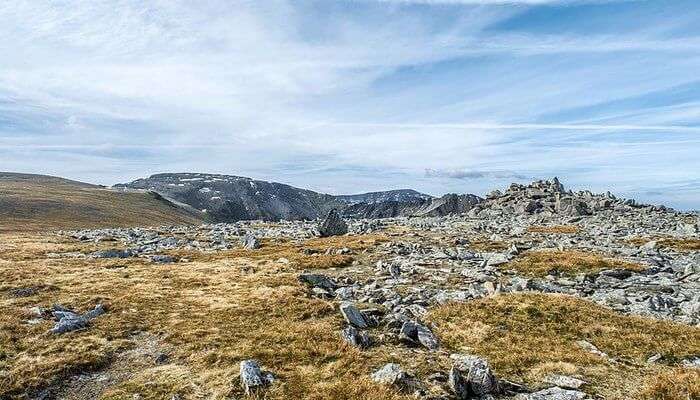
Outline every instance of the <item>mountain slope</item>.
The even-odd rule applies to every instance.
[[[345,203],[332,196],[279,183],[262,181],[237,176],[199,173],[165,173],[114,186],[135,189],[145,189],[157,192],[168,198],[187,204],[204,213],[210,222],[224,222],[261,219],[266,221],[315,219],[324,215],[331,209],[345,207]]]
[[[196,173],[165,173],[152,175],[148,178],[136,180],[130,183],[116,185],[114,187],[151,190],[160,194],[168,199],[186,204],[204,213],[209,222],[229,222],[241,220],[310,220],[322,217],[331,209],[338,209],[345,217],[356,218],[381,218],[418,215],[425,216],[435,216],[466,212],[475,204],[483,200],[473,195],[450,195],[439,198],[408,189],[335,196],[324,194],[279,183],[254,180],[250,178],[228,175]]]
[[[156,193],[141,191],[136,192],[112,190],[100,186],[49,176],[0,172],[0,232],[15,231],[36,231],[40,230],[157,225],[184,224],[196,224],[201,222],[201,217],[196,213],[184,209],[168,201]]]
[[[350,195],[339,195],[334,197],[351,205],[359,203],[369,203],[367,204],[390,202],[397,202],[401,203],[408,202],[412,202],[418,200],[429,200],[434,197],[411,189],[400,189],[398,190],[393,190]]]

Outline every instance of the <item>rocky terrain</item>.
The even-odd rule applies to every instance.
[[[700,219],[698,215],[587,192],[570,192],[556,178],[494,192],[485,199],[457,195],[436,199],[361,201],[341,210],[368,204],[413,203],[412,217],[346,218],[332,210],[316,221],[243,221],[202,225],[58,231],[42,236],[5,236],[0,245],[0,346],[0,398],[114,398],[507,399],[536,400],[599,399],[700,399]]]

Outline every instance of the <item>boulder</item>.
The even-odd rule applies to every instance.
[[[324,237],[337,236],[346,234],[348,231],[348,226],[335,209],[328,212],[326,217],[321,223],[318,228],[319,236]]]
[[[240,363],[240,377],[241,383],[246,395],[252,395],[254,394],[264,387],[270,384],[274,381],[274,377],[271,373],[262,371],[257,361],[253,360],[245,360]]]
[[[572,377],[564,375],[554,374],[553,375],[549,375],[545,378],[545,382],[549,384],[555,385],[558,387],[566,389],[578,389],[582,386],[586,384],[586,382],[582,380]]]
[[[342,330],[341,335],[346,342],[352,346],[357,347],[362,349],[367,348],[371,345],[371,340],[369,336],[365,331],[361,331],[350,325]]]
[[[576,390],[569,390],[558,387],[553,387],[547,389],[541,390],[537,392],[528,394],[520,394],[516,396],[516,400],[583,400],[588,396],[584,393]]]
[[[337,287],[336,283],[329,277],[325,275],[319,274],[307,273],[303,273],[298,276],[298,280],[303,283],[310,287],[317,287],[329,291],[335,291]]]
[[[351,325],[357,328],[364,329],[368,328],[368,323],[363,315],[355,305],[349,302],[343,302],[340,306],[341,313],[347,322]]]
[[[91,320],[105,313],[105,309],[102,304],[98,304],[94,309],[82,315],[80,315],[61,306],[54,306],[53,316],[58,320],[55,325],[49,332],[56,334],[61,334],[77,330],[86,328]]]
[[[492,372],[487,361],[479,357],[467,355],[452,355],[454,362],[449,375],[449,383],[450,387],[458,399],[469,399],[475,397],[481,397],[487,395],[498,393],[498,383],[496,378]]]
[[[413,377],[402,369],[398,364],[392,363],[388,363],[371,375],[372,380],[378,383],[395,387],[403,391],[408,391],[416,387],[417,383]]]
[[[257,249],[261,247],[261,244],[259,240],[254,236],[250,234],[247,234],[241,238],[242,245],[247,249],[251,250],[253,249]]]
[[[435,350],[440,346],[437,338],[428,327],[414,321],[407,321],[403,323],[400,331],[399,338],[403,341],[412,344],[419,344],[431,350]]]

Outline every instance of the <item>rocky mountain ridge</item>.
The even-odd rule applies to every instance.
[[[337,209],[345,218],[385,218],[415,216],[431,217],[460,214],[475,216],[479,214],[507,213],[521,215],[561,215],[575,217],[584,216],[607,210],[625,211],[648,207],[666,211],[664,206],[650,206],[638,204],[633,200],[619,199],[609,192],[602,194],[595,194],[589,191],[574,192],[566,189],[558,179],[536,181],[526,185],[514,183],[504,192],[495,189],[485,199],[472,194],[449,194],[438,198],[409,189],[375,192],[353,195],[329,195],[278,183],[261,181],[237,176],[195,173],[165,173],[115,186],[126,189],[139,189],[153,191],[173,201],[185,204],[205,214],[210,222],[232,222],[242,220],[310,220],[325,216],[331,209]]]

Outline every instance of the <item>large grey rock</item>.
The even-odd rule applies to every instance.
[[[246,249],[252,250],[253,249],[257,249],[261,247],[261,244],[259,240],[254,236],[250,234],[247,234],[241,238],[241,241],[243,245]]]
[[[582,386],[586,384],[586,382],[580,379],[564,375],[554,374],[546,377],[544,382],[566,389],[578,389]]]
[[[348,231],[348,226],[342,218],[335,209],[332,209],[318,227],[319,235],[322,237],[326,237],[342,235],[346,234]]]
[[[371,378],[376,382],[385,385],[393,386],[403,391],[407,391],[413,389],[417,386],[417,383],[413,377],[402,369],[398,364],[392,363],[388,363],[371,375]]]
[[[105,308],[99,303],[94,309],[82,315],[77,314],[62,307],[54,307],[53,316],[58,320],[54,326],[49,332],[56,334],[61,334],[77,330],[86,328],[91,320],[105,313]]]
[[[91,257],[96,258],[127,258],[131,257],[135,255],[134,251],[131,250],[113,249],[106,250],[96,251],[90,254]]]
[[[469,399],[475,397],[480,397],[485,395],[496,394],[498,391],[498,383],[496,378],[492,372],[487,361],[479,357],[467,355],[455,355],[450,356],[455,361],[449,375],[449,383],[450,387],[458,399]]]
[[[515,398],[518,400],[582,400],[587,398],[587,395],[583,392],[575,390],[569,390],[558,387],[554,387],[546,389],[534,393],[526,394],[520,394]]]
[[[371,345],[371,340],[369,336],[365,331],[361,331],[350,325],[342,330],[341,335],[346,342],[352,346],[357,347],[362,349],[367,348]]]
[[[240,377],[241,383],[246,395],[252,395],[256,393],[261,389],[274,381],[274,377],[271,373],[262,371],[257,360],[245,360],[240,363]]]
[[[311,287],[316,287],[321,288],[328,291],[334,291],[337,287],[336,283],[329,277],[325,275],[319,274],[307,273],[303,273],[298,276],[299,281]]]
[[[407,321],[403,323],[400,331],[399,338],[405,342],[413,344],[419,344],[431,350],[435,350],[440,346],[437,338],[428,327],[414,321]]]
[[[368,323],[363,315],[355,305],[349,302],[343,302],[340,306],[341,313],[347,322],[356,328],[365,329],[368,327]]]

